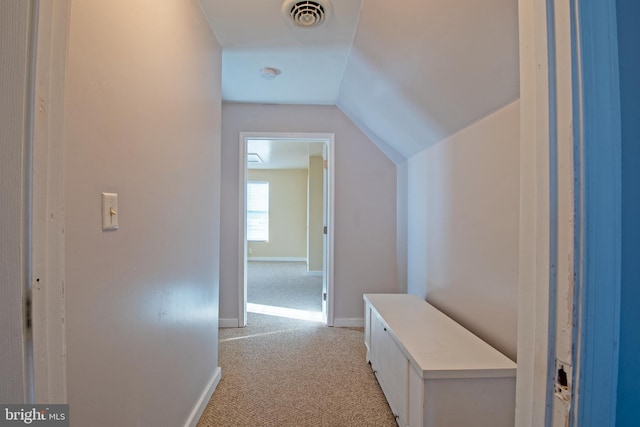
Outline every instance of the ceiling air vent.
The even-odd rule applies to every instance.
[[[296,26],[302,28],[316,28],[322,26],[330,12],[331,4],[328,0],[305,1],[295,0],[285,0],[282,7],[283,14]]]
[[[262,158],[256,153],[248,153],[247,156],[247,162],[249,163],[258,164],[262,164],[263,162]]]

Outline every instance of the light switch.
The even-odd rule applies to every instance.
[[[118,227],[118,216],[117,193],[102,193],[102,230],[116,230]]]

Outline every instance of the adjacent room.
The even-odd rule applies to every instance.
[[[246,240],[247,312],[319,321],[326,319],[326,302],[323,298],[325,240],[323,230],[325,218],[326,178],[323,165],[326,159],[327,147],[323,141],[312,142],[295,140],[261,139],[247,139],[246,200]]]

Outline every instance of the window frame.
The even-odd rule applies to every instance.
[[[270,185],[269,181],[263,180],[247,180],[247,206],[246,204],[247,225],[246,236],[247,242],[261,242],[265,243],[269,242],[269,221],[270,211],[269,207],[270,201]],[[252,192],[250,189],[251,186],[258,186],[256,185],[266,186],[266,197],[266,209],[259,209],[252,210],[251,196]],[[264,215],[265,224],[261,236],[255,236],[254,233],[258,232],[254,229],[252,234],[252,228],[251,224],[252,220],[252,213],[259,215]]]

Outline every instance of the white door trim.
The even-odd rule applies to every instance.
[[[63,180],[64,126],[64,103],[65,73],[69,24],[70,0],[38,2],[37,45],[35,72],[32,196],[32,264],[31,268],[33,307],[34,397],[36,403],[67,403],[64,280],[64,203]]]
[[[519,0],[520,88],[520,201],[518,331],[517,359],[518,363],[516,393],[516,427],[531,427],[548,426],[550,402],[548,386],[550,345],[552,330],[550,324],[550,254],[551,235],[550,212],[550,103],[549,94],[548,3],[535,0]]]
[[[328,214],[327,223],[327,236],[328,256],[326,269],[327,291],[327,303],[326,324],[332,327],[334,323],[334,276],[333,271],[334,261],[334,203],[335,185],[334,170],[335,134],[329,133],[252,132],[240,132],[239,139],[239,188],[239,216],[240,220],[239,225],[239,264],[238,319],[238,327],[246,327],[247,317],[246,310],[247,298],[246,256],[247,252],[246,241],[246,197],[247,165],[246,160],[248,139],[263,138],[304,142],[311,141],[321,141],[327,143],[327,162],[328,187],[327,210]]]

